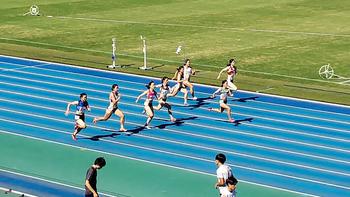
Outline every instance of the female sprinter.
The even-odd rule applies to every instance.
[[[184,105],[188,105],[187,101],[188,97],[188,92],[183,83],[183,78],[184,72],[183,74],[184,69],[183,66],[180,66],[175,73],[174,77],[172,79],[174,80],[175,78],[177,83],[172,89],[172,91],[170,96],[176,96],[179,91],[183,92],[184,94]]]
[[[148,116],[147,120],[144,126],[146,128],[151,130],[150,123],[154,116],[153,101],[156,97],[157,99],[157,94],[154,89],[155,87],[154,82],[152,81],[147,85],[146,86],[148,90],[145,91],[137,97],[136,102],[137,103],[142,96],[146,95],[146,99],[144,103],[144,109],[146,112]]]
[[[232,96],[231,90],[229,89],[227,80],[223,80],[225,81],[222,81],[222,85],[221,86],[218,90],[213,93],[212,98],[215,98],[216,94],[220,93],[220,98],[219,105],[220,103],[220,108],[209,108],[210,111],[214,111],[222,113],[225,109],[227,112],[229,122],[233,122],[235,121],[231,116],[231,109],[227,104],[227,96]]]
[[[168,77],[163,77],[161,82],[162,83],[156,86],[158,88],[159,86],[160,90],[160,94],[158,98],[158,102],[159,102],[158,106],[154,107],[155,110],[160,110],[163,106],[167,108],[168,109],[168,113],[172,122],[174,122],[177,120],[173,117],[171,109],[171,105],[168,103],[166,101],[169,96],[173,96],[170,94],[171,90],[168,83],[169,80]]]
[[[184,66],[184,70],[183,83],[186,87],[189,87],[191,95],[192,95],[193,99],[193,100],[197,100],[197,97],[194,96],[194,89],[193,85],[190,81],[190,77],[191,75],[195,75],[195,71],[190,65],[190,59],[186,59],[183,68]]]
[[[237,87],[235,86],[233,82],[234,82],[234,77],[235,77],[237,73],[237,69],[235,65],[235,61],[234,59],[230,59],[226,67],[227,68],[222,69],[219,74],[217,78],[218,79],[219,79],[222,73],[226,71],[227,73],[227,78],[228,86],[231,91],[237,91]]]
[[[76,105],[75,120],[75,124],[74,131],[72,135],[73,140],[77,140],[76,136],[81,130],[86,128],[87,127],[85,121],[85,110],[91,111],[89,110],[91,110],[87,101],[87,94],[85,93],[81,93],[80,96],[80,100],[78,101],[68,102],[66,110],[65,115],[68,116],[70,110],[70,106],[72,105]]]
[[[124,128],[125,118],[125,117],[123,113],[118,107],[118,103],[121,97],[121,96],[118,91],[119,89],[118,85],[117,84],[113,84],[109,96],[109,105],[106,110],[105,115],[102,117],[96,117],[93,119],[93,123],[96,124],[96,122],[101,121],[105,121],[109,119],[113,113],[116,115],[120,117],[120,131],[123,132],[128,131]]]

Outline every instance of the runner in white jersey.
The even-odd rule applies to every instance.
[[[194,89],[193,85],[190,81],[190,79],[191,75],[195,75],[195,71],[190,65],[190,59],[186,59],[183,68],[184,66],[184,75],[183,84],[187,87],[189,87],[191,95],[192,95],[193,99],[193,100],[197,100],[197,96],[196,98],[194,94]]]
[[[184,75],[184,70],[183,66],[180,66],[175,73],[173,78],[171,79],[176,80],[177,83],[176,84],[172,89],[171,95],[174,96],[176,96],[179,91],[183,92],[184,94],[184,105],[188,105],[187,101],[188,97],[188,92],[186,88],[183,83],[184,79],[183,77]]]
[[[119,87],[117,84],[113,84],[109,96],[109,105],[106,110],[105,115],[102,117],[96,117],[93,119],[93,123],[95,124],[99,121],[105,121],[109,119],[113,113],[118,116],[120,117],[120,130],[121,132],[128,131],[124,128],[125,118],[125,117],[122,111],[119,109],[118,105],[119,99],[120,101],[121,96],[119,93]]]
[[[172,113],[171,106],[167,101],[167,98],[171,96],[174,96],[169,92],[171,92],[171,88],[169,86],[168,81],[169,81],[168,77],[163,77],[162,80],[161,84],[155,86],[158,88],[160,88],[160,93],[158,98],[158,102],[159,102],[158,106],[154,107],[155,110],[160,110],[163,106],[167,108],[168,109],[168,113],[172,122],[174,122],[177,120],[173,117]]]
[[[220,71],[220,72],[217,78],[218,79],[220,78],[222,73],[225,72],[227,72],[227,77],[228,87],[233,91],[237,91],[237,88],[235,84],[234,86],[234,77],[235,77],[237,73],[237,69],[235,65],[235,61],[234,59],[230,59],[226,67]]]
[[[215,91],[211,97],[214,98],[215,98],[216,94],[220,94],[220,98],[219,102],[220,108],[209,108],[210,111],[213,111],[221,113],[225,110],[227,111],[227,114],[229,122],[233,122],[235,121],[231,116],[231,109],[229,105],[227,105],[227,98],[228,96],[232,96],[231,90],[228,87],[228,85],[227,80],[223,80],[222,83],[221,87],[216,91]]]

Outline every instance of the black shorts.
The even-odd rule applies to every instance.
[[[85,122],[85,114],[75,114],[75,119],[76,121],[80,119]]]

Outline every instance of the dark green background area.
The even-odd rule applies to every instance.
[[[221,82],[215,78],[229,58],[236,57],[239,74],[236,79],[237,86],[241,89],[337,103],[350,104],[350,90],[348,85],[337,84],[340,80],[321,80],[317,73],[321,66],[329,63],[335,68],[335,73],[345,77],[350,77],[349,61],[350,35],[350,9],[350,1],[338,0],[329,1],[315,0],[252,0],[248,1],[230,0],[149,0],[145,1],[135,0],[35,0],[2,0],[0,10],[0,54],[4,54],[106,69],[106,65],[111,64],[111,37],[117,37],[118,63],[130,66],[119,71],[160,77],[164,75],[170,76],[181,63],[184,56],[175,54],[175,50],[178,45],[184,45],[185,56],[191,58],[195,69],[200,70],[192,80],[217,86]],[[137,69],[143,64],[140,35],[147,36],[149,64],[156,69],[147,72]],[[40,7],[41,16],[34,17],[23,15],[33,3]],[[110,21],[77,20],[70,18],[60,19],[55,16],[109,20]],[[302,77],[298,78],[283,77],[285,76]]]
[[[86,171],[95,159],[100,156],[104,156],[107,162],[107,166],[98,172],[98,190],[115,195],[119,194],[136,197],[177,197],[181,196],[185,197],[208,196],[208,197],[217,196],[217,192],[213,186],[216,180],[216,176],[210,176],[173,168],[118,157],[107,154],[103,154],[84,149],[65,146],[48,142],[41,141],[8,134],[0,133],[0,153],[3,157],[0,161],[0,167],[4,169],[71,185],[83,188],[84,180]],[[239,196],[283,197],[301,196],[298,195],[268,188],[240,182],[238,186],[238,192]],[[215,165],[214,162],[207,165]]]

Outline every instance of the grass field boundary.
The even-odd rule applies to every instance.
[[[271,76],[286,78],[293,79],[304,80],[318,82],[333,84],[349,86],[350,84],[345,83],[341,83],[332,81],[328,81],[319,79],[315,79],[302,77],[285,75],[281,74],[270,73],[257,71],[253,71],[241,69],[239,71],[241,72]],[[45,43],[32,41],[17,39],[10,38],[0,37],[0,40],[14,41],[17,42],[33,44],[41,45],[46,46],[56,47],[70,49],[78,50],[83,51],[94,52],[98,53],[111,54],[111,52],[107,52],[105,51],[88,49],[76,47],[61,45]],[[166,62],[171,63],[182,64],[183,62],[156,58],[148,57],[147,59],[153,60],[155,61]],[[140,59],[144,59],[142,55],[138,56],[134,55],[129,55],[121,53],[117,53],[117,55],[136,58]],[[191,63],[194,65],[213,68],[217,68],[219,73],[220,68],[215,66],[203,64],[199,64]]]

